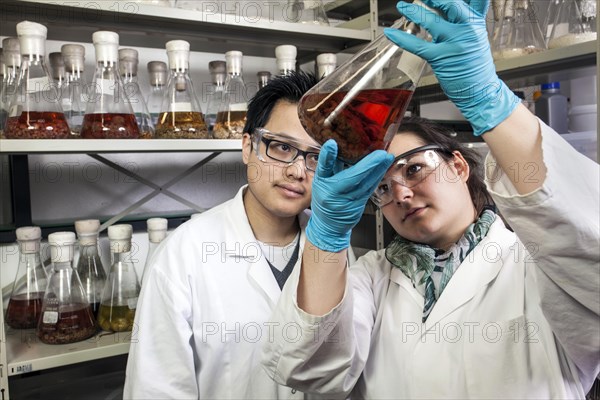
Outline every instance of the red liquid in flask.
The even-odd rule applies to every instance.
[[[303,97],[299,106],[300,119],[307,132],[318,142],[322,144],[329,139],[334,139],[338,145],[338,158],[349,163],[354,163],[373,151],[379,149],[385,149],[388,143],[396,132],[395,128],[391,136],[386,137],[388,129],[402,117],[413,95],[413,91],[402,89],[369,89],[357,93],[353,99],[349,101],[336,117],[330,120],[330,124],[326,127],[325,120],[342,101],[348,92],[310,94]]]
[[[50,344],[64,344],[76,342],[84,340],[94,335],[97,331],[96,322],[93,316],[92,310],[90,304],[71,304],[58,307],[58,310],[45,310],[39,322],[37,329],[37,335],[43,343]]]
[[[11,297],[8,304],[6,312],[6,321],[7,325],[15,329],[31,329],[36,327],[41,311],[44,292],[35,292],[28,294],[21,294]]]
[[[137,139],[140,135],[139,128],[134,114],[103,113],[85,114],[81,130],[81,137],[88,139]]]
[[[16,117],[9,117],[6,124],[5,135],[7,139],[63,139],[71,137],[71,133],[66,120],[64,113],[52,112],[44,112],[30,111],[28,112],[22,112],[20,116]]]

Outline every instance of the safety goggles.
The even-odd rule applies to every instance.
[[[425,145],[406,152],[396,157],[392,165],[370,198],[378,207],[382,207],[392,202],[394,198],[393,191],[393,184],[396,183],[408,188],[414,187],[420,183],[440,167],[443,160],[439,153],[447,154],[451,154],[438,145]]]
[[[303,157],[306,169],[312,172],[316,171],[320,147],[307,145],[293,139],[273,133],[264,128],[258,128],[253,131],[253,136],[255,147],[255,152],[259,160],[263,162],[269,162],[268,159],[289,165],[293,163],[301,156]],[[261,141],[265,146],[264,157],[260,150],[260,145]],[[301,147],[307,150],[301,150],[300,147]]]

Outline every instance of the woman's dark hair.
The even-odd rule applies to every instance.
[[[419,137],[426,144],[437,144],[450,154],[455,151],[460,152],[468,163],[470,168],[470,174],[467,183],[471,198],[479,215],[486,205],[493,205],[494,203],[484,183],[482,161],[480,155],[474,150],[468,148],[453,137],[453,131],[441,125],[427,119],[416,117],[403,118],[397,134],[408,133],[412,133]],[[441,156],[448,160],[452,157],[442,152]]]
[[[288,75],[275,77],[266,86],[259,90],[253,98],[249,101],[244,132],[252,134],[256,128],[264,127],[267,123],[274,107],[280,101],[285,101],[293,104],[298,103],[304,94],[317,83],[316,77],[312,74],[301,71],[297,71]]]

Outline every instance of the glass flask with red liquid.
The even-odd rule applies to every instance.
[[[208,139],[208,130],[204,115],[194,89],[189,73],[189,62],[190,44],[182,40],[173,40],[166,43],[170,71],[160,114],[155,131],[156,138],[171,139]]]
[[[82,220],[75,221],[75,229],[77,233],[79,241],[79,257],[76,269],[85,292],[88,303],[91,305],[95,318],[98,317],[102,293],[107,279],[105,269],[100,258],[98,243],[98,237],[100,226],[100,221],[96,219]]]
[[[84,340],[94,335],[97,330],[95,318],[76,270],[73,269],[74,247],[77,239],[74,232],[57,232],[49,235],[48,240],[50,247],[52,267],[42,306],[42,314],[38,322],[36,333],[41,342],[48,344],[67,344]]]
[[[5,128],[5,137],[11,139],[54,139],[69,138],[71,134],[69,127],[60,103],[60,95],[57,89],[57,84],[51,77],[45,61],[46,51],[45,47],[47,28],[40,24],[28,21],[24,21],[17,24],[16,28],[19,39],[22,62],[16,86],[16,90],[9,101],[7,122]]]
[[[95,49],[97,64],[92,83],[87,89],[86,103],[86,110],[81,129],[81,137],[88,139],[134,139],[139,138],[140,134],[138,124],[119,73],[118,56],[119,37],[118,33],[107,31],[98,31],[93,34],[93,41]]]
[[[41,260],[40,252],[41,230],[39,227],[32,226],[28,227],[21,227],[16,230],[16,234],[19,248],[19,261],[18,268],[11,296],[7,307],[5,320],[7,325],[15,329],[30,329],[35,328],[41,312],[43,296],[47,285],[47,276]]]
[[[139,59],[137,50],[129,48],[123,48],[118,50],[119,58],[119,64],[120,72],[124,85],[126,91],[126,95],[130,103],[138,124],[140,131],[140,138],[152,138],[154,135],[154,125],[143,94],[138,82],[138,69]]]
[[[426,63],[423,59],[398,47],[382,35],[360,52],[328,75],[303,96],[298,107],[300,120],[307,132],[317,141],[322,144],[329,139],[334,139],[338,146],[338,158],[346,163],[353,164],[374,150],[385,149],[396,133],[400,122],[409,104],[417,84],[423,73]],[[427,40],[431,40],[430,35],[417,25],[402,17],[392,27],[406,32]],[[413,5],[422,4],[419,0],[414,0]]]

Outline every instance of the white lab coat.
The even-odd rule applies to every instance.
[[[488,234],[458,268],[425,323],[421,323],[424,299],[402,272],[387,261],[383,250],[367,254],[351,267],[344,297],[340,304],[324,317],[310,316],[297,307],[296,297],[299,268],[292,274],[274,314],[274,324],[296,324],[302,333],[299,340],[287,341],[279,330],[265,348],[263,363],[270,376],[279,382],[306,392],[328,393],[332,396],[375,399],[424,398],[511,398],[516,399],[583,398],[599,371],[600,355],[600,297],[599,166],[579,154],[553,131],[542,123],[544,161],[549,171],[542,189],[521,197],[506,177],[501,177],[491,155],[487,160],[488,185],[501,211],[517,234],[507,230],[499,217],[493,224]]]
[[[252,398],[284,399],[305,398],[302,393],[277,384],[269,378],[260,366],[261,349],[269,334],[268,320],[281,292],[249,225],[242,198],[244,186],[233,199],[182,225],[165,239],[155,254],[151,267],[146,273],[136,312],[135,328],[129,354],[124,394],[125,399],[237,399]],[[300,246],[304,246],[305,239],[304,230],[309,214],[305,211],[299,217],[301,227]]]

